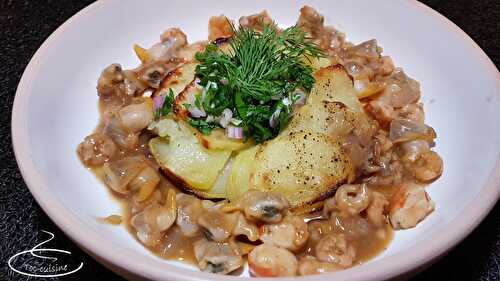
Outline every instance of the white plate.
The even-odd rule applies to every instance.
[[[157,280],[204,280],[209,279],[232,280],[238,277],[209,275],[162,260],[149,253],[122,228],[96,223],[95,217],[119,212],[120,208],[103,186],[80,164],[75,152],[76,145],[96,126],[98,120],[96,82],[101,70],[110,63],[119,62],[127,69],[139,64],[132,51],[133,42],[148,46],[156,42],[164,29],[174,26],[181,27],[192,41],[206,38],[208,17],[223,13],[233,19],[265,9],[282,25],[291,25],[296,21],[299,9],[306,1],[185,1],[125,1],[109,0],[92,4],[67,21],[48,38],[28,65],[17,90],[12,117],[13,144],[20,169],[33,195],[44,210],[64,232],[92,255],[112,269],[131,278],[139,276]],[[427,121],[438,133],[436,150],[444,158],[445,168],[443,176],[428,189],[438,208],[426,221],[411,230],[398,232],[388,250],[369,263],[333,274],[336,280],[364,280],[385,279],[419,268],[434,260],[461,240],[482,220],[498,199],[500,192],[500,82],[498,70],[476,44],[455,25],[429,8],[415,1],[363,1],[338,0],[334,1],[307,1],[326,16],[326,22],[345,32],[352,43],[376,38],[387,54],[412,77],[421,82]],[[303,278],[309,280],[329,280],[331,275]]]

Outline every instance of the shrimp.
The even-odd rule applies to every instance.
[[[345,184],[339,187],[335,195],[335,202],[339,210],[342,212],[353,215],[361,212],[368,207],[370,200],[370,193],[365,183],[357,185],[351,184]]]
[[[295,216],[289,215],[284,218],[282,222],[277,224],[270,224],[262,225],[260,229],[260,240],[266,243],[284,248],[293,251],[299,250],[307,242],[309,235],[308,227],[302,218]]]
[[[352,265],[354,261],[356,256],[356,252],[354,247],[350,245],[346,238],[345,234],[330,233],[322,238],[318,243],[315,248],[315,254],[319,261],[327,262],[331,262],[339,265],[343,267],[348,267]]]
[[[332,222],[332,221],[325,219],[313,219],[308,222],[308,228],[310,235],[309,240],[315,244],[323,237],[328,234],[333,232],[335,228],[335,226]]]
[[[371,100],[365,108],[376,120],[383,124],[388,124],[394,119],[397,117],[397,113],[387,100],[381,100],[377,99],[379,100]]]
[[[380,65],[378,67],[379,71],[384,75],[388,75],[392,73],[395,69],[395,67],[391,57],[387,56],[382,56],[379,60]]]
[[[419,159],[421,155],[425,154],[426,152],[430,150],[430,147],[428,141],[420,139],[416,139],[418,140],[413,140],[402,143],[400,147],[401,147],[401,159],[404,164],[408,166],[410,165]]]
[[[406,169],[411,172],[418,181],[425,182],[430,182],[440,177],[443,171],[443,162],[439,155],[435,152],[430,150],[430,147],[428,142],[424,140],[414,140],[403,143],[401,147],[402,154],[401,158]]]
[[[324,273],[328,272],[332,272],[344,269],[344,268],[335,263],[325,262],[320,261],[312,256],[305,256],[299,260],[298,269],[299,275],[311,275]]]
[[[386,221],[385,212],[387,207],[389,203],[383,194],[382,194],[378,192],[372,192],[372,198],[370,203],[366,210],[367,218],[369,222],[378,227],[382,226]]]
[[[219,16],[214,16],[209,19],[208,27],[209,33],[208,39],[209,41],[213,41],[219,38],[228,38],[232,36],[234,32],[228,19],[228,18],[223,15]]]
[[[250,272],[253,276],[262,277],[272,277],[291,276],[295,276],[297,273],[298,262],[294,254],[286,249],[267,244],[263,244],[254,248],[248,255],[248,261]]]
[[[413,103],[407,105],[403,107],[399,110],[399,116],[403,118],[407,119],[417,124],[424,124],[425,120],[425,117],[423,109],[423,104],[421,103]]]
[[[340,211],[339,210],[335,198],[335,196],[332,197],[327,199],[324,202],[322,213],[325,218],[329,218],[332,213]]]
[[[420,181],[425,182],[430,182],[435,180],[440,177],[443,171],[443,162],[440,156],[436,152],[432,151],[428,151],[422,155],[418,161],[417,159],[417,165],[414,169],[415,178]]]
[[[187,45],[187,36],[178,28],[169,28],[161,34],[160,39],[163,44],[167,45],[170,49],[174,50],[178,50],[178,49]]]
[[[241,26],[260,31],[262,31],[265,25],[274,25],[272,18],[271,18],[266,10],[265,10],[261,12],[260,13],[247,16],[244,16],[239,19],[239,22],[240,26]]]
[[[390,203],[389,212],[389,219],[394,229],[405,229],[414,227],[434,210],[435,205],[425,190],[423,186],[418,186],[414,185],[412,186],[404,185],[393,197]]]
[[[283,213],[288,209],[289,205],[288,201],[281,195],[276,193],[258,191],[256,190],[252,190],[245,193],[240,201],[240,207],[248,219],[256,220],[265,222],[276,223],[281,221],[283,217]]]

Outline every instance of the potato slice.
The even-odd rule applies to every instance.
[[[369,124],[354,91],[352,80],[342,66],[337,65],[320,69],[315,74],[316,82],[305,105],[296,113],[284,131],[276,138],[267,142],[257,151],[255,159],[255,173],[251,179],[251,188],[282,193],[289,200],[292,207],[299,207],[322,199],[333,193],[335,188],[341,184],[354,180],[355,173],[354,168],[342,144],[344,137],[354,130],[369,130]]]
[[[315,104],[308,104],[302,107],[296,114],[282,133],[285,134],[292,132],[314,132],[333,136],[342,137],[346,135],[362,122],[360,114],[353,111],[348,108],[343,103],[326,101],[325,100]]]
[[[313,70],[318,70],[332,65],[332,60],[329,58],[324,57],[316,58],[308,56],[304,56],[303,61],[306,65],[310,66]]]
[[[195,72],[196,66],[200,63],[196,62],[189,62],[182,65],[170,72],[166,76],[161,83],[159,89],[154,92],[153,95],[154,96],[161,94],[168,94],[171,88],[175,97],[180,93],[194,80],[195,76]]]
[[[332,194],[335,188],[339,185],[354,180],[354,170],[349,159],[343,149],[341,142],[324,134],[313,132],[293,132],[286,135],[282,135],[262,145],[255,155],[255,171],[250,181],[250,188],[266,191],[278,192],[285,196],[293,207],[297,207],[323,199]]]
[[[191,190],[208,190],[212,188],[220,173],[223,169],[232,152],[222,150],[210,151],[203,148],[191,131],[188,124],[182,121],[177,122],[172,119],[164,119],[162,128],[167,134],[167,138],[155,138],[150,141],[149,145],[152,153],[166,175],[177,184],[181,187]]]
[[[229,158],[225,165],[223,169],[219,174],[214,184],[210,189],[205,191],[201,190],[192,189],[188,191],[193,193],[199,197],[209,199],[223,199],[227,198],[227,193],[226,188],[234,163],[234,158]]]
[[[195,56],[197,52],[203,52],[207,43],[204,41],[198,41],[191,44],[189,44],[185,46],[177,51],[176,57],[181,59],[187,62],[190,62],[195,60]]]
[[[351,110],[355,112],[361,112],[362,110],[361,104],[358,99],[357,94],[353,86],[353,81],[342,65],[333,65],[316,71],[314,75],[316,80],[316,82],[307,100],[306,104],[318,105],[323,101],[340,102],[346,105]]]
[[[254,172],[255,166],[255,155],[260,146],[254,146],[247,149],[240,151],[234,158],[232,167],[230,175],[226,186],[226,190],[227,198],[232,201],[235,201],[241,197],[250,187],[250,178]]]
[[[167,74],[161,83],[159,89],[154,92],[153,96],[163,93],[163,94],[167,94],[171,88],[176,98],[185,88],[194,81],[195,77],[195,72],[196,68],[199,63],[194,57],[197,52],[202,52],[205,48],[205,42],[196,42],[185,47],[178,51],[178,56],[188,61]]]
[[[184,104],[190,104],[192,107],[195,101],[196,95],[201,94],[202,89],[195,85],[194,81],[190,82],[179,94],[175,96],[175,99],[173,107],[173,111],[177,118],[184,120],[189,116],[189,112]]]
[[[248,140],[248,141],[232,139],[227,137],[224,129],[214,129],[208,136],[201,133],[196,129],[190,126],[193,133],[198,139],[201,145],[205,148],[211,150],[224,150],[237,151],[248,147],[254,145],[254,141]],[[197,94],[201,93],[201,89],[197,88],[192,82],[177,96],[173,107],[173,111],[177,119],[186,120],[189,116],[189,111],[186,109],[185,104],[193,104]]]
[[[194,133],[204,148],[211,150],[225,150],[236,151],[244,149],[255,145],[255,142],[252,140],[247,140],[247,141],[229,138],[226,134],[224,129],[214,129],[209,135],[205,135],[201,133],[194,128],[193,129]]]

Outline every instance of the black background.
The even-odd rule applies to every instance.
[[[48,36],[61,24],[93,1],[72,1],[68,0],[52,1],[14,1],[0,0],[0,178],[0,280],[28,280],[32,278],[19,275],[9,270],[6,263],[8,258],[17,252],[31,248],[46,238],[40,230],[48,230],[57,236],[51,243],[52,248],[66,249],[82,259],[85,264],[82,270],[69,277],[51,278],[55,280],[123,280],[106,269],[83,252],[60,231],[42,211],[29,192],[18,170],[12,150],[10,130],[11,110],[16,88],[23,71],[33,54]],[[500,203],[493,210],[474,232],[440,261],[413,279],[417,281],[430,280],[476,280],[487,281],[500,280]],[[498,68],[500,61],[500,0],[472,1],[464,1],[426,0],[422,1],[453,21],[475,40],[491,58]]]

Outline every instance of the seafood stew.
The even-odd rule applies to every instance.
[[[118,63],[106,67],[96,83],[101,117],[96,130],[84,139],[77,149],[81,162],[93,171],[124,205],[122,217],[113,216],[105,221],[118,224],[124,223],[140,243],[162,258],[180,260],[193,264],[203,271],[220,274],[235,274],[247,260],[252,276],[269,277],[307,275],[342,270],[366,261],[385,250],[395,231],[414,227],[434,211],[435,205],[424,188],[439,177],[443,170],[443,161],[433,149],[436,132],[426,124],[419,83],[406,75],[372,39],[356,45],[347,41],[343,33],[325,24],[323,16],[311,7],[303,6],[296,25],[281,29],[266,12],[239,18],[238,25],[224,16],[213,16],[208,22],[208,41],[188,43],[186,35],[178,28],[170,28],[161,35],[159,42],[148,48],[135,45],[134,50],[141,63],[136,69],[125,70]]]

